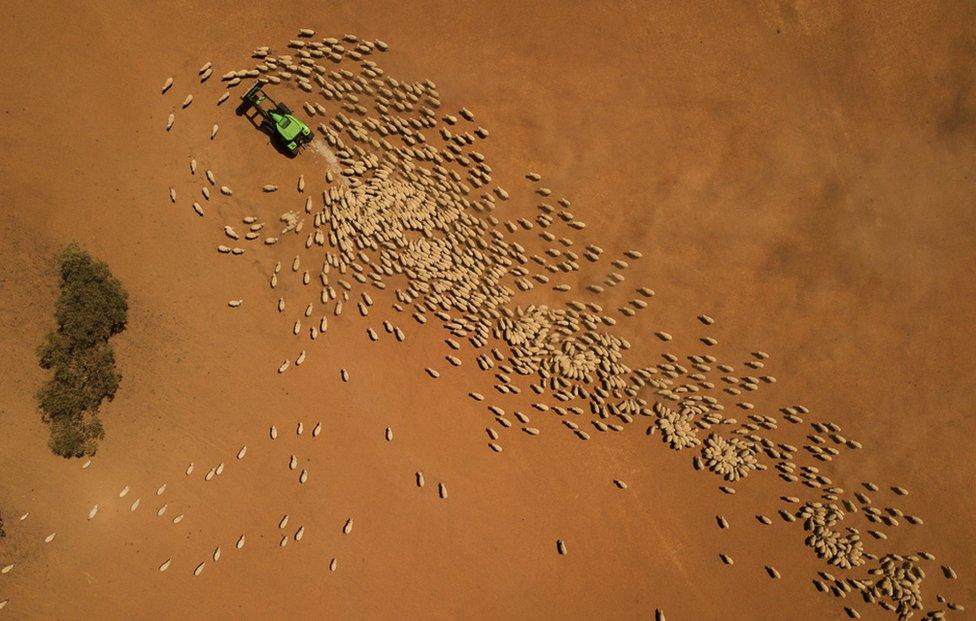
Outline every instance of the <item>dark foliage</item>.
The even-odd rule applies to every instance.
[[[57,304],[56,314],[58,329],[49,333],[38,349],[39,364],[42,368],[52,370],[54,375],[38,390],[37,397],[44,421],[51,425],[50,447],[56,454],[66,457],[78,457],[95,453],[97,439],[104,438],[104,430],[97,414],[102,400],[114,398],[121,379],[116,369],[114,353],[107,339],[124,329],[127,316],[127,294],[105,264],[94,259],[74,244],[64,249],[58,258],[60,295]]]
[[[57,306],[56,315],[60,331],[75,346],[91,345],[103,341],[124,329],[127,317],[127,294],[120,283],[111,273],[105,263],[96,260],[73,243],[64,249],[58,258],[60,295]]]

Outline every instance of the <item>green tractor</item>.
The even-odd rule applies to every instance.
[[[263,129],[279,142],[282,147],[291,155],[297,154],[301,147],[311,141],[313,136],[308,126],[294,116],[292,112],[285,104],[276,102],[262,90],[262,84],[258,81],[242,97],[242,113],[248,108],[253,107],[260,113],[263,119],[261,125]],[[271,103],[272,107],[265,109],[260,106],[266,100]]]

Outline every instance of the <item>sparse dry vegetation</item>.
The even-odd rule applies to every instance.
[[[105,263],[98,261],[73,244],[64,249],[58,257],[60,293],[56,308],[57,330],[50,332],[38,350],[39,363],[42,368],[53,371],[53,376],[38,390],[37,399],[44,419],[51,427],[49,446],[56,454],[66,457],[77,457],[94,454],[97,440],[104,437],[104,429],[98,415],[98,409],[103,400],[113,398],[121,380],[109,338],[125,329],[127,314],[127,294]]]

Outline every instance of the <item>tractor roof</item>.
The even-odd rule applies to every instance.
[[[303,130],[304,125],[294,117],[291,115],[276,115],[277,119],[276,119],[278,131],[283,138],[290,141],[297,137]]]

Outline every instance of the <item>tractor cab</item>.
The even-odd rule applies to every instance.
[[[297,154],[301,147],[311,141],[313,135],[307,125],[295,117],[290,109],[283,103],[276,102],[263,91],[261,83],[256,83],[242,97],[244,107],[254,107],[262,117],[262,127],[291,155]],[[267,100],[272,106],[266,109],[261,106]]]

